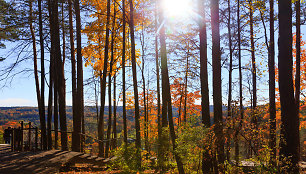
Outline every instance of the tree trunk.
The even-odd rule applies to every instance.
[[[61,137],[61,142],[62,150],[68,150],[67,139],[67,133],[66,112],[66,108],[65,87],[65,82],[64,71],[63,66],[58,66],[56,69],[56,74],[58,83],[57,85],[59,100],[59,111],[60,117]],[[61,57],[60,40],[59,31],[58,10],[58,0],[52,0],[50,4],[48,5],[51,5],[51,13],[50,18],[51,16],[51,22],[50,24],[53,29],[51,35],[53,35],[53,41],[54,47],[53,47],[55,63],[57,65],[62,65],[63,63]]]
[[[81,22],[80,13],[79,0],[75,0],[75,4],[76,22],[76,26],[77,50],[77,77],[76,98],[77,106],[76,110],[77,114],[76,119],[76,125],[75,123],[76,129],[74,132],[76,137],[77,137],[77,141],[75,146],[79,147],[75,149],[77,150],[83,152],[83,137],[80,133],[84,133],[84,107],[83,86],[83,63],[82,59],[81,34]]]
[[[297,107],[297,112],[299,116],[300,97],[300,68],[301,50],[301,35],[300,18],[300,0],[298,0],[295,2],[296,10],[296,68],[295,85],[295,100]]]
[[[199,27],[200,47],[200,69],[201,89],[201,100],[202,118],[202,122],[206,127],[210,127],[210,119],[209,100],[209,94],[208,81],[207,62],[207,39],[206,24],[205,9],[204,0],[199,0],[199,13],[202,17],[199,23]]]
[[[182,109],[181,105],[182,107],[183,93],[183,88],[181,82],[180,84],[180,99],[179,108],[177,109],[179,109],[178,113],[180,114],[178,116],[179,124],[180,127],[182,120],[181,116],[182,117],[181,111]]]
[[[97,154],[101,157],[104,157],[104,107],[102,112],[103,101],[104,101],[104,105],[105,107],[105,88],[104,86],[106,83],[107,82],[103,83],[102,73],[101,72],[100,79],[100,89],[101,91],[100,96],[101,94],[100,99],[101,100],[100,102],[102,103],[100,107],[100,112],[98,122],[98,130],[99,146],[99,154]],[[103,69],[103,73],[104,75],[104,71]],[[103,91],[104,89],[104,93],[103,95]]]
[[[199,28],[200,48],[200,71],[201,91],[201,104],[202,118],[202,122],[205,127],[209,128],[211,124],[210,122],[210,118],[209,97],[208,79],[207,64],[207,35],[205,9],[204,0],[198,0],[199,4],[198,6],[199,8],[199,13],[201,17],[201,20],[199,20]],[[202,163],[202,172],[205,173],[209,173],[211,170],[211,164],[212,166],[211,158],[207,150],[203,152]]]
[[[253,5],[252,0],[249,0],[249,9],[250,27],[250,34],[251,48],[252,66],[252,84],[253,82],[252,96],[253,100],[252,101],[252,125],[253,129],[257,132],[258,127],[257,105],[257,94],[256,75],[256,68],[255,51],[254,38],[253,19],[253,13],[254,13],[253,9]],[[257,136],[256,138],[257,133],[253,133],[252,137],[254,144],[255,151],[257,151],[258,143]],[[252,156],[252,152],[250,149],[250,157]]]
[[[279,69],[279,87],[281,107],[281,122],[282,120],[281,129],[280,156],[280,160],[287,159],[286,164],[287,164],[285,173],[298,173],[299,149],[299,119],[296,107],[294,96],[293,80],[292,71],[293,67],[292,46],[292,11],[291,7],[292,3],[291,0],[284,0],[278,2],[279,17],[279,52],[278,63]]]
[[[74,40],[73,21],[72,4],[72,0],[68,0],[69,10],[69,24],[70,44],[70,54],[71,58],[72,76],[72,108],[73,122],[73,126],[72,145],[72,150],[75,151],[79,152],[80,150],[80,136],[78,136],[80,131],[80,125],[79,127],[80,120],[78,120],[79,116],[78,117],[77,106],[77,98],[76,79],[76,68],[75,55],[74,50],[75,52],[74,44]]]
[[[117,112],[116,108],[117,110],[116,105],[116,74],[114,74],[114,78],[113,87],[114,88],[113,95],[113,108],[114,112],[113,127],[113,144],[112,142],[113,149],[116,149],[117,145],[117,127],[116,129],[117,121],[117,114],[116,110]]]
[[[55,77],[56,74],[54,73],[53,76],[54,93],[54,112],[53,110],[54,114],[54,124],[55,140],[55,149],[58,149],[58,121],[59,123],[58,118],[59,118],[58,113],[58,85],[57,78],[59,77]],[[56,72],[55,67],[54,65],[53,67],[53,72],[55,72]],[[53,59],[53,64],[55,60],[54,61],[54,56]],[[51,121],[51,118],[50,119]],[[51,132],[50,133],[51,135]]]
[[[109,110],[108,108],[109,112],[108,122],[107,133],[107,137],[105,152],[105,158],[108,158],[109,156],[109,150],[111,138],[111,131],[112,115],[112,105],[111,88],[111,77],[113,62],[113,52],[112,54],[110,64],[110,69],[108,81],[108,92],[109,106]],[[112,44],[110,45],[113,45],[113,40],[112,38]]]
[[[270,155],[271,157],[270,164],[275,165],[276,165],[276,114],[275,93],[275,54],[274,33],[274,0],[269,0],[270,6],[270,34],[269,55],[269,59],[268,63],[269,69],[269,103],[270,123],[270,147],[271,151]]]
[[[39,84],[39,80],[37,66],[37,57],[36,44],[35,33],[32,22],[33,20],[32,12],[33,14],[32,5],[32,1],[29,1],[29,20],[30,28],[32,43],[33,52],[34,62],[34,72],[35,82],[37,98],[39,114],[40,116],[41,129],[43,129],[43,125],[45,125],[45,118],[42,117],[41,102],[40,88]]]
[[[45,87],[45,82],[44,84],[45,76],[44,59],[44,38],[43,34],[42,17],[42,4],[41,0],[38,0],[39,19],[39,30],[40,40],[41,58],[41,94],[40,98],[41,102],[40,108],[41,107],[41,128],[41,132],[42,138],[44,143],[46,143],[46,133],[45,116],[45,103],[44,99],[45,99],[44,95]]]
[[[169,126],[170,132],[171,142],[172,140],[173,151],[176,161],[179,173],[184,174],[184,170],[182,160],[178,154],[177,155],[176,148],[177,144],[176,142],[176,138],[173,121],[172,112],[171,95],[168,70],[167,59],[166,43],[165,30],[165,25],[164,25],[160,27],[159,36],[161,47],[161,62],[162,84],[162,100],[163,104],[162,109],[162,127],[166,129],[167,123],[167,114],[168,116]],[[162,8],[159,8],[159,23],[162,24],[164,20],[164,18]],[[162,130],[162,142],[161,140],[162,145],[161,146],[167,146],[166,141],[164,141],[164,137],[166,139],[167,136],[163,134],[165,134],[164,130]],[[165,150],[167,148],[166,147],[161,147]],[[161,155],[165,155],[166,154],[161,154]]]
[[[189,62],[189,43],[188,43],[187,47],[188,51],[187,49],[186,63],[185,78],[184,93],[184,118],[183,120],[185,124],[187,121],[187,105],[188,95],[187,97],[188,93],[188,78]]]
[[[48,107],[47,125],[47,130],[48,130],[47,134],[48,140],[48,149],[51,149],[52,147],[52,135],[51,131],[52,125],[51,127],[52,115],[52,111],[53,93],[53,75],[53,67],[54,67],[53,63],[53,59],[51,53],[50,55],[50,61],[49,84],[49,90]],[[55,149],[57,149],[57,143],[55,143]],[[56,140],[57,142],[57,136],[55,133]],[[55,129],[55,126],[54,127]]]
[[[221,61],[220,40],[219,18],[219,0],[211,0],[211,12],[212,20],[211,18],[212,34],[212,55],[213,77],[213,93],[214,113],[214,117],[215,131],[216,137],[217,153],[216,157],[219,164],[220,165],[222,166],[224,162],[224,142],[223,131],[222,110],[222,93],[221,88],[222,90],[221,81]],[[222,173],[223,169],[221,169]]]
[[[242,81],[242,74],[241,55],[241,37],[240,18],[240,0],[238,0],[237,3],[237,22],[238,32],[237,30],[238,39],[237,37],[238,43],[238,59],[239,63],[238,67],[239,71],[239,102],[240,118],[238,119],[239,123],[238,128],[236,128],[234,136],[235,150],[235,156],[236,166],[238,166],[239,162],[239,133],[242,126],[243,117],[244,117],[243,99],[242,92],[243,94]]]
[[[144,110],[144,130],[145,146],[145,150],[148,151],[148,122],[147,115],[148,109],[147,109],[146,92],[146,86],[144,72],[145,67],[144,60],[145,50],[144,46],[145,42],[144,31],[143,33],[144,29],[143,22],[142,25],[141,34],[140,38],[142,54],[141,53],[142,61],[141,73],[142,79],[142,88],[143,92]]]
[[[100,157],[104,157],[104,145],[103,141],[104,137],[104,117],[105,99],[106,79],[107,75],[108,59],[108,55],[109,37],[109,32],[110,14],[110,0],[107,0],[107,15],[106,30],[104,56],[103,76],[101,80],[100,78],[101,88],[101,102],[100,115],[98,127],[99,148],[99,155]]]
[[[137,161],[137,167],[141,168],[141,145],[140,128],[140,124],[139,119],[140,121],[139,110],[139,102],[138,93],[137,80],[136,61],[135,45],[134,26],[134,12],[133,1],[131,0],[129,0],[130,6],[130,29],[131,45],[131,49],[132,67],[133,80],[135,107],[135,123],[136,135]]]
[[[122,54],[122,79],[123,87],[122,85],[123,91],[123,120],[124,138],[124,142],[126,146],[127,144],[127,126],[126,109],[126,81],[125,68],[126,56],[125,58],[126,44],[126,25],[125,4],[125,0],[122,0],[123,18],[123,24],[122,24],[123,29]]]
[[[232,65],[233,55],[232,44],[231,27],[231,6],[230,1],[232,0],[228,0],[228,22],[227,26],[228,31],[229,49],[230,54],[229,61],[229,73],[228,98],[227,114],[228,118],[227,119],[228,121],[232,119],[232,107],[231,109],[232,101]],[[226,133],[227,138],[226,145],[226,155],[227,161],[230,161],[230,134],[229,129],[231,128],[228,128]]]
[[[156,81],[157,81],[156,85],[157,91],[157,113],[158,131],[158,140],[157,145],[158,143],[157,156],[158,166],[161,166],[162,157],[161,150],[161,137],[162,133],[161,126],[161,117],[160,112],[161,108],[160,103],[160,80],[159,65],[159,61],[158,44],[158,35],[156,35],[155,38],[155,50],[156,76]],[[157,0],[156,0],[155,9],[155,31],[157,34],[158,30],[158,22],[157,18],[158,10],[158,5],[157,5],[159,1]]]
[[[114,9],[112,26],[111,39],[111,56],[109,72],[109,77],[108,90],[109,108],[108,128],[107,131],[107,138],[105,156],[107,158],[109,154],[111,143],[112,142],[111,139],[112,115],[112,104],[111,87],[111,80],[113,71],[114,59],[114,47],[115,31],[115,27],[116,9],[116,1],[114,1],[114,5],[113,9]]]

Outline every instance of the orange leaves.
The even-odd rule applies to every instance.
[[[186,101],[186,110],[187,108],[186,114],[186,118],[187,116],[196,115],[200,115],[201,107],[198,105],[196,105],[196,100],[199,100],[201,96],[199,91],[190,92],[184,88],[186,88],[186,85],[181,81],[183,81],[182,78],[178,78],[174,80],[173,85],[172,83],[170,87],[171,89],[171,93],[173,105],[177,110],[178,114],[182,113],[181,114],[180,116],[184,115],[183,110],[185,103],[185,99]],[[178,120],[176,120],[174,121],[178,122]]]
[[[305,93],[306,87],[306,56],[305,41],[302,40],[302,36],[301,38],[301,52],[300,57],[301,55],[301,62],[300,60],[301,66],[300,64],[301,70],[301,93]],[[292,51],[294,60],[293,65],[293,80],[295,84],[296,65],[296,35],[293,35],[293,47]],[[276,81],[278,81],[278,67],[276,67]],[[277,93],[279,89],[277,87],[276,89]],[[279,96],[277,96],[277,99],[279,99]],[[301,97],[303,97],[302,95]]]
[[[107,19],[106,10],[107,6],[106,1],[102,0],[82,0],[83,4],[89,5],[94,9],[90,15],[93,21],[87,24],[82,32],[87,36],[87,45],[83,48],[82,52],[85,59],[85,66],[92,66],[94,70],[98,72],[103,70],[104,59],[105,55],[104,54],[106,34],[106,24]],[[122,30],[123,15],[121,7],[119,7],[121,1],[116,2],[112,1],[111,8],[110,22],[109,25],[111,32],[115,36],[110,36],[110,40],[109,45],[111,42],[111,38],[114,39],[114,50],[114,60],[112,69],[113,69],[112,76],[120,67],[122,54],[123,28]],[[148,18],[144,15],[143,11],[147,1],[143,0],[144,1],[136,1],[135,6],[136,10],[134,15],[135,19],[136,30],[141,28],[137,27],[141,23],[148,25]],[[128,34],[129,32],[129,27],[126,27],[126,54],[126,60],[130,60],[130,54],[128,54],[130,51],[130,42]],[[126,22],[130,21],[129,20],[129,8],[126,8]],[[140,54],[139,50],[136,50],[136,58],[139,65],[139,60]],[[109,52],[108,58],[110,58],[112,53],[110,45],[108,46]],[[114,13],[116,10],[116,16],[114,19]],[[126,7],[130,6],[127,1]],[[100,73],[96,73],[97,75]],[[128,61],[125,62],[129,63]]]
[[[301,105],[300,110],[306,110],[306,104],[302,106]]]

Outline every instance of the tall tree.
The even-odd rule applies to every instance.
[[[48,110],[47,123],[47,127],[48,133],[47,131],[48,145],[48,149],[51,149],[52,147],[52,139],[51,128],[52,112],[53,94],[53,84],[54,86],[53,77],[53,63],[54,63],[53,60],[52,55],[50,55],[50,59],[49,82],[49,88],[48,105]],[[56,133],[57,128],[58,127],[54,126],[55,133],[55,144],[54,142],[55,147],[53,148],[57,149],[58,148],[57,143],[58,135]],[[54,119],[54,124],[55,126],[55,120],[57,119]]]
[[[77,109],[76,114],[77,112],[76,119],[76,123],[74,123],[75,128],[74,132],[76,139],[76,144],[75,144],[76,151],[83,151],[83,142],[82,144],[83,139],[81,133],[83,133],[84,115],[84,107],[83,86],[83,64],[82,57],[81,36],[81,22],[80,13],[79,0],[75,0],[74,3],[75,7],[76,19],[76,27],[77,53],[77,76],[76,99],[77,105],[76,103],[77,108],[75,109]]]
[[[105,42],[104,57],[104,61],[103,70],[102,79],[100,79],[101,87],[101,101],[100,114],[98,128],[99,149],[99,155],[100,157],[104,157],[104,145],[103,141],[104,137],[104,117],[105,99],[106,80],[107,74],[108,60],[108,56],[109,38],[109,32],[110,14],[110,0],[107,0],[107,16],[106,27]]]
[[[114,60],[114,45],[115,33],[116,33],[115,29],[116,11],[116,1],[114,1],[113,4],[113,11],[114,9],[113,16],[112,26],[111,35],[111,56],[109,72],[108,77],[109,77],[108,82],[108,90],[109,108],[108,126],[107,129],[107,138],[105,152],[105,156],[107,159],[110,149],[111,142],[111,138],[112,116],[112,99],[111,82],[113,70]]]
[[[157,154],[158,166],[161,166],[162,159],[161,148],[161,127],[161,116],[160,112],[161,108],[160,99],[160,83],[159,60],[158,40],[158,35],[156,34],[155,39],[155,54],[156,72],[156,78],[157,84],[156,82],[157,94],[157,113],[158,131],[158,150]],[[158,31],[158,19],[157,21],[158,15],[157,17],[158,11],[158,5],[159,0],[156,0],[155,3],[155,32],[157,33]]]
[[[76,80],[76,67],[75,56],[74,37],[73,20],[72,1],[73,0],[68,0],[69,16],[69,26],[70,50],[71,63],[72,73],[72,107],[73,123],[73,127],[72,146],[72,150],[75,151],[80,151],[80,136],[78,136],[80,131],[80,127],[79,124],[80,122],[77,111],[77,104],[76,100],[77,100]]]
[[[54,90],[54,112],[53,110],[54,114],[54,126],[55,138],[54,136],[55,140],[55,149],[59,148],[58,147],[58,122],[59,124],[58,117],[59,119],[58,112],[58,83],[57,81],[58,77],[56,75],[56,66],[54,66],[55,62],[53,54],[52,56],[50,56],[52,60],[53,63],[52,68],[53,73],[52,78]],[[51,116],[50,118],[47,118],[51,120]],[[50,133],[51,135],[51,132]]]
[[[301,29],[300,24],[301,26],[300,18],[301,14],[300,13],[301,8],[300,7],[300,0],[296,0],[295,4],[296,16],[296,69],[295,86],[295,100],[297,107],[297,111],[299,115],[300,97],[300,83],[301,79],[300,75],[301,71],[300,69],[301,53]]]
[[[280,153],[280,160],[287,159],[288,165],[285,172],[290,173],[298,173],[299,171],[298,167],[299,155],[299,119],[296,107],[294,96],[294,90],[292,74],[293,67],[292,44],[292,4],[291,0],[284,0],[278,2],[279,18],[279,46],[278,44],[279,52],[278,56],[279,80],[279,88],[281,108],[281,130]]]
[[[187,121],[187,105],[188,95],[187,97],[188,91],[188,78],[189,62],[190,51],[189,48],[189,41],[186,42],[188,42],[187,44],[187,48],[186,63],[185,75],[184,90],[184,116],[183,120],[185,124]]]
[[[45,76],[44,59],[44,38],[43,33],[42,16],[42,4],[41,0],[38,0],[39,19],[39,29],[40,41],[41,59],[41,107],[41,117],[40,115],[41,121],[41,132],[43,143],[46,143],[46,133],[45,116],[45,107],[44,96],[45,82],[44,84]]]
[[[123,122],[124,138],[124,142],[126,146],[127,144],[127,126],[126,109],[126,81],[125,68],[126,56],[125,52],[126,46],[126,14],[125,0],[122,0],[123,19],[122,26],[123,30],[122,51],[122,85],[123,91],[122,89],[123,95]]]
[[[218,162],[222,165],[224,161],[224,142],[223,131],[222,110],[222,93],[221,88],[222,90],[221,81],[221,61],[220,40],[219,18],[219,0],[211,0],[211,15],[212,37],[212,55],[213,77],[213,92],[214,114],[214,119],[216,139],[217,151],[217,155],[216,155]]]
[[[274,0],[269,0],[270,8],[270,34],[269,53],[269,59],[268,63],[269,69],[269,103],[270,123],[270,149],[272,149],[271,154],[271,164],[276,164],[276,113],[275,94],[275,53],[274,34]]]
[[[30,0],[29,3],[29,23],[31,35],[32,43],[33,54],[34,60],[33,58],[34,64],[34,73],[36,90],[36,94],[38,105],[39,112],[40,118],[40,122],[42,131],[44,131],[44,133],[42,137],[45,135],[45,118],[43,113],[42,115],[41,99],[41,95],[40,90],[38,73],[37,62],[37,55],[36,40],[35,33],[33,25],[33,20],[34,20],[33,16],[33,12],[32,1]]]
[[[130,6],[130,28],[131,48],[131,54],[133,81],[134,93],[135,113],[135,123],[136,135],[137,161],[138,167],[141,168],[141,144],[140,129],[140,125],[139,104],[138,89],[137,85],[137,81],[136,62],[135,44],[134,27],[134,13],[133,0],[129,0]]]
[[[116,149],[117,145],[117,114],[116,99],[116,72],[115,72],[113,80],[114,80],[113,85],[113,109],[114,113],[113,124],[113,139],[112,148],[115,149]]]
[[[210,127],[210,120],[209,101],[209,94],[208,81],[207,62],[207,39],[206,24],[205,9],[204,0],[199,0],[199,13],[201,17],[199,21],[199,25],[200,49],[200,68],[201,88],[201,98],[202,118],[202,122],[206,127]]]
[[[228,0],[228,15],[227,28],[228,32],[229,50],[230,53],[229,58],[229,76],[228,95],[228,104],[227,111],[228,117],[231,117],[232,114],[231,113],[232,94],[232,67],[233,55],[232,44],[231,27],[231,6],[230,1],[232,0]]]
[[[55,75],[57,78],[57,89],[58,95],[60,120],[61,136],[61,142],[62,150],[68,150],[67,137],[67,133],[66,112],[66,108],[65,87],[64,66],[57,66],[57,68],[55,68]],[[63,64],[61,56],[60,41],[59,31],[58,8],[58,0],[49,0],[50,12],[52,13],[48,16],[50,16],[51,20],[50,19],[51,37],[52,39],[51,44],[53,44],[53,49],[50,51],[53,51],[54,57],[55,65],[61,65]]]
[[[232,120],[232,81],[232,76],[233,66],[232,68],[233,60],[233,55],[232,42],[231,23],[231,0],[229,0],[227,1],[228,9],[227,7],[228,15],[227,26],[228,38],[229,56],[229,65],[228,69],[229,73],[228,81],[229,79],[228,86],[228,97],[227,116],[227,120]],[[229,129],[227,129],[226,136],[227,136],[226,147],[226,157],[227,161],[230,161],[230,136]]]
[[[142,82],[143,98],[144,106],[143,104],[144,112],[144,128],[145,146],[145,150],[148,151],[148,122],[147,115],[148,111],[146,97],[146,87],[144,71],[145,71],[145,58],[144,60],[145,54],[145,45],[144,28],[144,24],[142,21],[141,27],[142,25],[140,39],[141,44],[142,58],[142,63],[141,72]]]
[[[211,123],[210,124],[210,119],[209,98],[208,78],[207,63],[207,32],[206,25],[205,4],[204,6],[205,1],[203,0],[198,0],[199,13],[201,17],[199,19],[199,28],[200,48],[200,70],[201,90],[201,104],[202,118],[202,122],[206,127],[210,127]],[[203,154],[202,165],[202,173],[206,173],[210,172],[210,164],[211,164],[208,152],[204,152]]]
[[[237,32],[238,50],[238,58],[239,64],[238,62],[239,78],[239,109],[240,113],[239,117],[241,117],[237,120],[239,120],[239,124],[234,134],[235,152],[235,157],[236,165],[238,165],[239,159],[239,133],[242,126],[242,122],[244,115],[243,99],[242,76],[242,72],[241,53],[241,27],[240,8],[240,4],[241,6],[240,0],[238,0],[237,3]]]
[[[165,29],[164,20],[164,13],[161,7],[159,7],[159,23],[163,26],[160,26],[159,35],[160,44],[161,50],[161,64],[162,86],[162,129],[162,133],[161,137],[162,141],[160,142],[162,147],[162,153],[165,153],[165,146],[167,146],[166,141],[168,140],[164,141],[165,140],[167,136],[163,134],[166,134],[164,127],[165,129],[167,126],[167,118],[168,118],[170,134],[171,139],[172,143],[173,152],[175,157],[179,173],[184,174],[184,170],[182,161],[181,157],[177,154],[176,150],[177,146],[176,138],[173,121],[172,112],[171,94],[170,89],[169,74],[168,69],[166,43]],[[164,155],[166,154],[161,154]]]
[[[256,68],[255,51],[254,32],[254,26],[253,28],[254,22],[253,16],[254,10],[253,4],[252,0],[250,0],[248,1],[249,5],[249,11],[250,29],[250,36],[251,48],[252,66],[252,88],[253,86],[252,93],[252,123],[256,131],[258,122],[257,124],[258,117],[256,112],[257,106],[257,95],[256,72]],[[256,151],[258,145],[257,144],[258,142],[254,136],[255,141],[254,146],[254,147]],[[252,152],[251,150],[250,152]]]

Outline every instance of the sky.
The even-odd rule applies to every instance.
[[[6,85],[5,87],[1,87],[3,84],[3,82],[0,82],[0,107],[26,106],[37,106],[36,94],[35,87],[35,83],[33,73],[22,73],[17,76],[14,79],[11,83]],[[67,86],[66,103],[70,107],[72,104],[71,89],[70,66],[70,61],[67,61],[66,71],[66,77],[67,79],[66,84]],[[7,48],[5,49],[0,49],[0,57],[5,57],[7,54],[17,43],[12,43],[6,42]],[[89,87],[84,87],[85,95],[85,105],[92,105],[91,101],[93,98],[92,94],[86,93],[86,91],[91,91]],[[0,69],[12,63],[15,59],[15,53],[7,58],[4,62],[1,62]],[[84,80],[92,76],[92,69],[89,67],[84,67]],[[32,67],[31,62],[27,62],[23,64],[22,63],[21,67]],[[306,25],[301,27],[302,37],[306,32]],[[46,85],[45,98],[46,102],[48,98],[48,89]],[[227,75],[223,74],[223,78],[227,78]],[[277,32],[275,35],[276,42],[277,40]],[[105,104],[108,105],[108,99]],[[48,54],[46,54],[46,58],[48,58]],[[40,64],[40,60],[38,60],[38,64]],[[277,54],[277,48],[276,49],[276,56]],[[47,65],[44,67],[48,67],[48,62]],[[83,41],[83,45],[86,43]],[[306,38],[304,36],[304,41]],[[209,91],[212,92],[212,90]],[[276,46],[277,47],[277,43]]]

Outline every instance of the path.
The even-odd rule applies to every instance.
[[[25,174],[31,174],[35,173],[40,174],[58,173],[60,171],[68,171],[72,169],[76,169],[74,164],[86,163],[86,167],[83,166],[84,169],[88,169],[97,171],[101,171],[105,170],[104,164],[110,160],[104,160],[104,159],[77,152],[72,152],[56,150],[45,151],[31,152],[10,152],[10,146],[6,145],[0,144],[0,174],[16,174],[20,173]],[[82,170],[82,165],[77,169]]]

